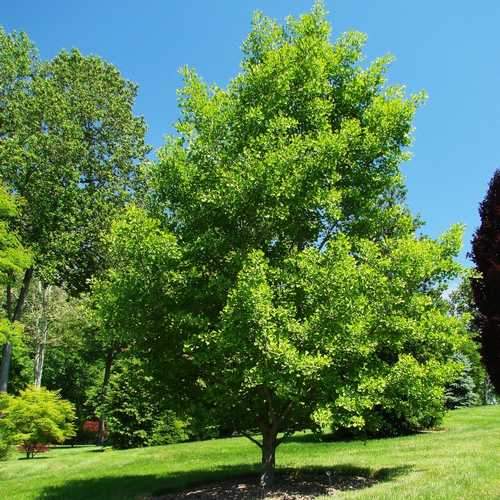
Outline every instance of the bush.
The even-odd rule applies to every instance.
[[[34,457],[35,454],[44,453],[49,451],[48,445],[43,443],[31,443],[29,442],[24,444],[17,446],[17,450],[20,452],[26,453],[28,457]]]
[[[113,447],[122,449],[136,447],[168,444],[187,440],[189,436],[188,430],[189,420],[180,418],[174,411],[170,410],[160,398],[164,388],[158,387],[152,377],[147,375],[140,359],[133,357],[124,357],[116,363],[104,403],[98,408],[98,413],[104,415],[109,432],[109,438]]]
[[[0,461],[6,460],[8,458],[10,450],[11,447],[9,443],[4,437],[0,435]]]
[[[147,440],[147,444],[153,446],[171,444],[188,440],[190,438],[189,429],[189,421],[183,420],[177,417],[174,411],[167,411],[164,415],[157,420],[154,424],[151,435]]]
[[[61,443],[75,434],[74,425],[75,414],[73,405],[60,397],[59,393],[42,388],[28,387],[16,397],[4,396],[1,403],[3,416],[0,420],[0,431],[6,438],[7,442],[23,447],[28,459],[33,458],[38,449],[50,443]]]

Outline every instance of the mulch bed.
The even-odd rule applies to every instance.
[[[276,475],[274,486],[264,492],[259,484],[259,478],[254,476],[242,477],[198,486],[184,491],[149,498],[149,500],[163,500],[182,499],[197,500],[204,499],[208,500],[221,499],[233,500],[246,499],[289,500],[307,500],[326,495],[332,496],[341,491],[359,489],[369,487],[376,483],[376,479],[360,476],[343,476],[322,472],[300,473],[281,473]]]

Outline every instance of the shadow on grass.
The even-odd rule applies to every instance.
[[[259,473],[259,465],[239,464],[228,466],[222,466],[212,470],[201,469],[160,475],[119,475],[96,478],[68,480],[63,485],[45,487],[38,498],[82,500],[91,498],[95,500],[104,499],[145,499],[157,497],[168,499],[195,498],[216,499],[223,498],[242,499],[261,498],[261,490],[258,485]],[[409,473],[414,468],[409,465],[377,469],[363,468],[348,464],[329,467],[306,467],[290,469],[277,469],[275,490],[290,495],[324,495],[333,490],[348,490],[368,488],[379,482],[391,481],[402,475]]]

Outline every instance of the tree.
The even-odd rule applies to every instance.
[[[183,420],[172,411],[168,409],[168,401],[174,398],[165,392],[160,380],[156,380],[151,376],[146,374],[143,367],[144,361],[139,358],[128,355],[120,357],[115,365],[106,396],[104,401],[97,402],[104,407],[101,414],[106,415],[106,421],[109,428],[109,438],[113,446],[117,448],[127,448],[151,445],[162,445],[187,440],[189,436],[187,419]]]
[[[101,236],[108,227],[113,214],[133,197],[138,178],[138,167],[148,150],[144,142],[145,126],[143,119],[135,116],[132,109],[137,90],[135,85],[125,80],[113,66],[94,56],[84,56],[76,50],[62,52],[49,62],[39,61],[32,45],[25,35],[7,34],[2,30],[0,36],[2,90],[0,94],[0,164],[1,176],[9,191],[19,194],[24,200],[16,221],[21,241],[32,249],[34,257],[33,264],[26,271],[9,316],[10,321],[17,321],[21,318],[26,298],[34,273],[44,285],[62,285],[73,294],[86,289],[93,274],[104,266]],[[7,364],[10,356],[4,355],[1,363]],[[5,375],[1,384],[6,385]]]
[[[3,417],[0,421],[0,430],[7,435],[9,440],[13,443],[22,446],[26,453],[28,458],[33,458],[38,445],[54,443],[61,443],[75,434],[73,422],[75,417],[73,405],[68,401],[63,400],[58,393],[41,388],[30,387],[20,392],[19,396],[15,397],[4,395],[1,401]]]
[[[446,390],[446,406],[452,409],[477,405],[479,401],[476,384],[472,376],[473,366],[469,359],[464,355],[458,352],[454,357],[463,367],[461,372],[449,385]]]
[[[27,341],[32,350],[34,364],[33,383],[34,387],[41,387],[44,367],[48,347],[61,347],[71,350],[79,350],[82,340],[73,338],[79,335],[83,335],[85,321],[83,304],[81,299],[72,297],[61,288],[53,285],[47,285],[35,278],[28,294],[23,319]]]
[[[10,361],[12,346],[16,344],[20,346],[22,342],[21,335],[22,329],[20,323],[9,321],[9,314],[12,309],[12,285],[16,277],[26,269],[31,264],[31,254],[22,246],[17,234],[13,232],[9,226],[9,222],[17,213],[17,206],[16,199],[7,192],[0,183],[0,286],[6,287],[5,309],[0,316],[0,344],[3,345],[2,359],[7,361],[0,366],[0,392],[6,392],[7,387],[5,382],[10,366]]]
[[[414,427],[424,426],[443,413],[444,387],[457,370],[448,355],[459,347],[465,334],[462,320],[449,316],[441,297],[447,281],[461,271],[453,259],[459,249],[461,229],[455,226],[438,241],[416,236],[417,224],[404,205],[404,185],[399,167],[411,141],[412,119],[421,95],[406,98],[402,88],[387,85],[384,75],[389,58],[378,59],[366,69],[360,65],[365,37],[357,32],[343,35],[333,45],[329,40],[330,29],[321,2],[311,12],[282,26],[258,13],[254,19],[253,29],[245,43],[242,71],[225,89],[206,86],[193,70],[184,69],[185,86],[180,92],[181,118],[177,126],[179,136],[170,138],[150,172],[149,208],[175,235],[188,271],[180,288],[177,306],[184,314],[183,328],[171,333],[168,321],[158,335],[184,338],[184,351],[177,359],[189,358],[198,370],[198,382],[205,390],[205,404],[231,422],[262,449],[262,484],[267,487],[273,480],[276,447],[289,433],[309,427],[364,426],[373,411],[381,407],[409,420]],[[162,352],[153,335],[149,336],[152,353]]]
[[[178,288],[182,281],[180,258],[180,251],[174,236],[168,231],[162,229],[158,221],[151,218],[141,209],[131,205],[113,222],[110,233],[105,239],[108,251],[108,268],[93,282],[91,299],[93,316],[106,360],[102,388],[100,394],[100,408],[104,410],[114,362],[122,350],[135,351],[140,358],[145,354],[151,355],[151,349],[148,343],[152,334],[159,342],[170,347],[162,350],[168,353],[168,363],[175,363],[177,369],[171,375],[178,383],[182,365],[186,365],[186,360],[177,358],[182,344],[176,335],[169,336],[165,333],[175,331],[179,321],[175,321],[174,306]],[[100,417],[100,436],[104,432],[105,410]],[[165,360],[158,349],[157,357]]]
[[[474,300],[478,310],[477,320],[480,332],[481,352],[486,367],[496,391],[500,393],[500,305],[498,299],[500,291],[500,170],[496,170],[490,182],[489,188],[485,198],[480,204],[479,213],[482,223],[475,233],[472,242],[472,250],[470,255],[480,275],[472,279],[472,285]]]
[[[469,377],[471,377],[474,383],[477,404],[492,404],[496,401],[495,393],[488,375],[484,367],[481,353],[480,334],[478,318],[479,318],[479,312],[474,300],[472,284],[472,280],[478,277],[474,271],[466,274],[455,289],[449,294],[450,312],[454,315],[466,319],[469,341],[464,343],[460,352],[453,354],[458,360],[462,360],[463,370],[455,382],[454,386],[449,388],[448,392],[455,396],[460,400],[460,393],[464,393],[467,386],[470,386]]]

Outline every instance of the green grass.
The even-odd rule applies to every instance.
[[[342,493],[334,498],[405,499],[500,499],[500,406],[490,406],[453,411],[444,420],[444,430],[399,438],[349,442],[315,442],[306,434],[278,448],[277,461],[280,468],[314,468],[379,478],[380,482],[371,487]],[[259,455],[257,447],[242,437],[131,450],[98,452],[92,447],[84,447],[53,450],[32,460],[26,460],[20,457],[0,463],[0,499],[56,498],[73,500],[84,499],[137,499],[198,483],[257,471]]]

